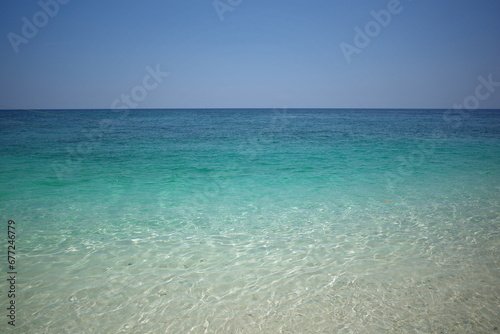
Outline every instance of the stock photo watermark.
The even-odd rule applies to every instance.
[[[24,16],[21,19],[22,24],[20,30],[20,34],[13,32],[8,32],[7,37],[16,55],[20,51],[19,47],[23,44],[28,44],[30,40],[36,37],[40,30],[48,24],[59,12],[60,6],[69,3],[70,0],[40,0],[38,3],[41,9],[33,14],[30,19]]]
[[[111,104],[111,109],[125,109],[136,108],[140,102],[144,101],[147,97],[148,93],[156,89],[163,81],[169,74],[168,72],[161,72],[160,65],[156,65],[156,68],[154,69],[149,66],[145,67],[148,74],[144,76],[142,80],[142,84],[136,86],[131,89],[130,94],[121,94],[120,98],[115,99]]]
[[[244,1],[242,0],[214,0],[212,4],[220,20],[220,21],[224,21],[224,16],[226,12],[231,12]]]
[[[477,77],[478,82],[473,93],[465,97],[461,103],[455,103],[452,108],[448,109],[443,113],[442,117],[446,124],[452,128],[457,129],[463,125],[463,121],[471,116],[469,112],[473,112],[479,109],[481,105],[481,101],[485,101],[493,95],[500,86],[500,81],[495,81],[491,72],[487,77],[481,76]],[[444,130],[437,128],[432,131],[430,140],[419,143],[416,148],[407,156],[400,155],[396,158],[400,163],[395,173],[391,172],[386,172],[386,189],[394,192],[395,184],[402,182],[404,178],[413,174],[428,158],[434,154],[436,145],[438,140],[447,138],[447,136]]]
[[[7,311],[8,325],[15,326],[16,318],[16,286],[17,280],[16,276],[17,274],[16,251],[16,230],[15,221],[11,220],[8,220],[7,225],[7,264],[8,272],[7,270],[8,279],[7,277],[8,287],[7,292],[8,304]]]
[[[371,10],[370,15],[374,18],[365,24],[363,29],[356,25],[353,29],[355,33],[352,44],[342,41],[339,46],[348,64],[352,63],[352,56],[355,54],[360,54],[371,42],[375,38],[381,33],[382,29],[388,27],[394,16],[400,14],[404,8],[399,0],[389,0],[387,4],[386,9],[382,9],[378,11]]]
[[[60,181],[73,174],[81,163],[85,155],[90,154],[97,148],[99,144],[98,140],[102,139],[104,135],[113,132],[116,121],[109,119],[99,120],[99,126],[91,131],[87,131],[83,130],[82,133],[87,139],[80,142],[74,147],[67,147],[66,150],[68,153],[65,163],[59,164],[52,164],[52,168]],[[110,107],[114,112],[123,111],[117,121],[123,121],[128,115],[130,109],[138,107],[140,103],[146,99],[149,93],[159,87],[159,86],[170,73],[164,72],[160,69],[160,65],[156,65],[154,69],[150,66],[145,67],[147,74],[142,78],[142,83],[133,87],[129,92],[121,94],[119,98],[114,99],[111,103]]]
[[[458,128],[462,123],[462,121],[470,117],[470,114],[463,110],[471,112],[479,109],[481,102],[489,99],[496,89],[496,87],[500,87],[500,81],[493,81],[493,74],[489,74],[486,79],[483,75],[478,77],[479,84],[475,87],[474,93],[468,96],[460,103],[455,103],[452,109],[448,109],[443,115],[443,121],[454,124],[450,125],[454,128]]]

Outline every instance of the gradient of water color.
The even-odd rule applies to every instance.
[[[500,200],[500,111],[488,110],[473,111],[466,120],[445,121],[444,110],[424,110],[228,109],[224,110],[136,110],[128,112],[105,110],[4,111],[0,112],[1,191],[0,211],[5,230],[8,218],[17,221],[18,305],[16,332],[22,333],[494,333],[500,326],[499,204]],[[0,281],[3,292],[7,281]]]

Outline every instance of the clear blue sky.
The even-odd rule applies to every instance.
[[[6,1],[0,1],[0,104],[20,108],[109,108],[113,101],[140,85],[147,74],[146,66],[158,67],[169,75],[138,104],[137,108],[221,108],[254,107],[395,108],[448,108],[474,93],[481,75],[500,82],[500,0],[400,0],[400,13],[391,15],[391,21],[363,48],[348,63],[339,45],[344,42],[354,46],[355,26],[363,29],[373,18],[369,12],[387,9],[388,0],[245,0],[224,13],[222,22],[211,0],[73,0],[59,6],[59,11],[32,37],[18,46],[19,52],[15,52],[7,34],[12,32],[22,37],[23,16],[33,23],[34,14],[42,25],[44,16],[37,1]],[[500,108],[500,86],[480,104],[480,108]]]

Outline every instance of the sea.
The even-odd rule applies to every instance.
[[[500,333],[500,110],[346,109],[273,109],[29,110],[0,110],[0,210],[3,257],[0,287],[0,333],[58,334],[99,333],[371,333]],[[14,326],[9,307],[15,301]]]

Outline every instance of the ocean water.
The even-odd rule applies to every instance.
[[[16,328],[7,325],[7,281],[1,279],[1,331],[21,333],[434,333],[500,333],[500,110],[481,110],[451,115],[445,110],[279,109],[211,109],[203,110],[88,110],[0,111],[0,211],[5,243],[9,218],[16,222]],[[7,262],[2,261],[3,277],[7,277]]]

